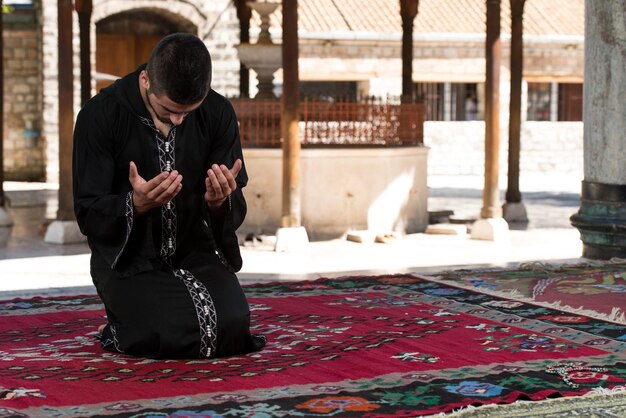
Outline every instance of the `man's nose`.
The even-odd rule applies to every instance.
[[[187,114],[170,114],[170,118],[171,122],[175,125],[180,125],[183,121],[186,115]]]

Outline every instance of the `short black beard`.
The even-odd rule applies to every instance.
[[[145,96],[146,94],[146,99],[148,104],[152,110],[155,116],[159,121],[168,125],[172,125],[173,124],[169,118],[165,118],[161,117],[160,116],[153,107],[149,98],[149,89],[146,89]]]

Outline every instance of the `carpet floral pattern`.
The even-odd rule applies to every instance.
[[[263,284],[244,287],[251,305],[254,332],[265,334],[269,343],[261,352],[221,359],[203,360],[159,360],[135,358],[103,351],[95,338],[96,328],[103,322],[103,310],[96,296],[41,298],[0,302],[0,417],[65,417],[96,416],[140,417],[414,417],[450,411],[468,406],[581,395],[598,388],[607,390],[626,385],[626,325],[570,313],[511,299],[493,296],[412,275],[391,275]]]

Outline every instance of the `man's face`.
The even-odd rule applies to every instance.
[[[179,125],[183,122],[186,116],[201,105],[202,101],[188,105],[181,105],[172,101],[165,95],[159,97],[154,94],[152,90],[148,88],[145,93],[147,102],[156,118],[160,121],[166,124]]]

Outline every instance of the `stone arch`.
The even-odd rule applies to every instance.
[[[153,35],[163,35],[177,31],[182,32],[197,33],[199,29],[197,25],[185,18],[168,10],[156,8],[134,8],[128,10],[119,12],[108,16],[95,22],[96,28],[96,33],[127,33]]]
[[[96,87],[98,91],[116,79],[132,71],[147,60],[153,48],[163,36],[176,32],[198,33],[198,26],[181,16],[164,9],[141,7],[118,12],[105,17],[95,22],[96,46],[96,70],[95,75]]]
[[[170,21],[187,22],[195,26],[197,32],[199,36],[206,25],[208,17],[202,7],[199,1],[197,5],[192,2],[156,2],[147,0],[130,2],[126,0],[111,0],[96,3],[94,9],[91,20],[97,24],[101,21],[105,20],[114,15],[121,15],[135,11],[150,11],[155,14],[170,20]]]

